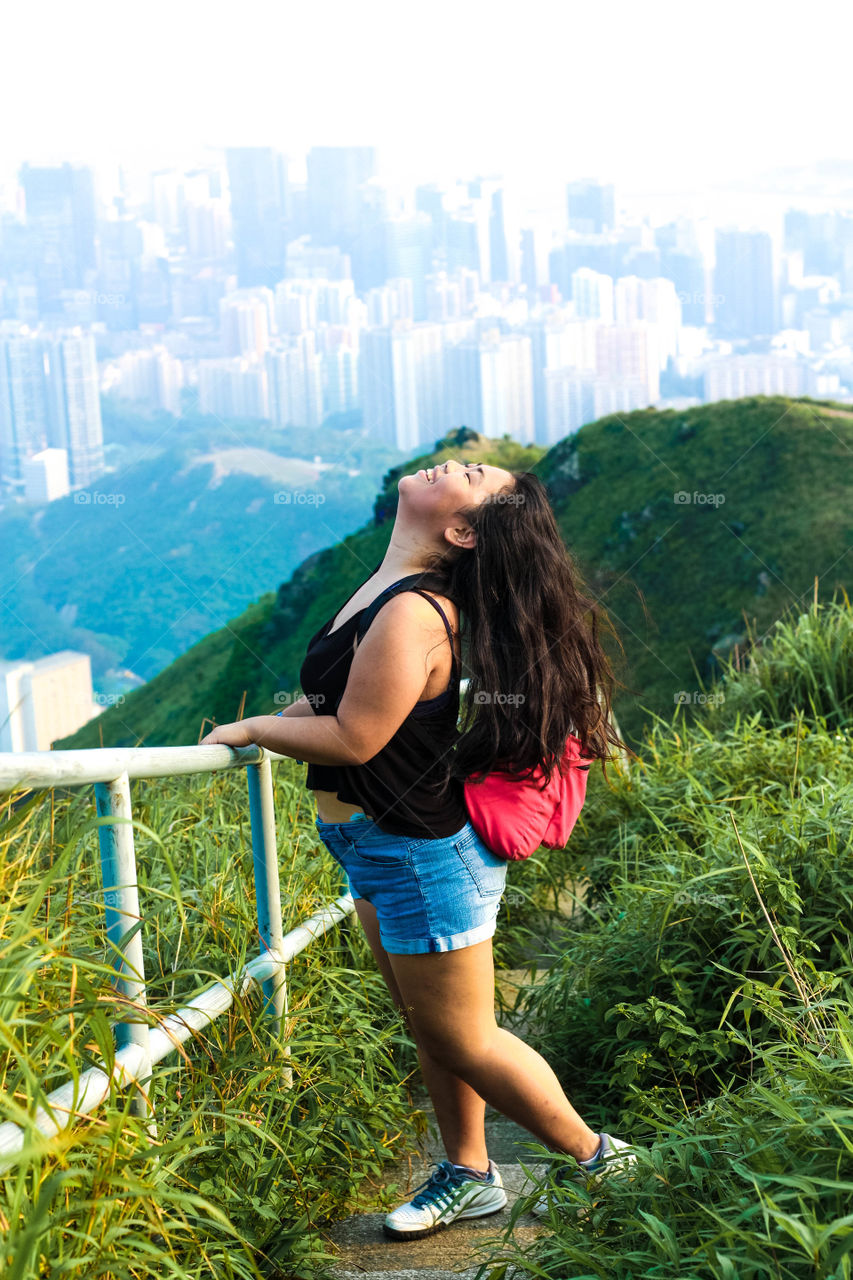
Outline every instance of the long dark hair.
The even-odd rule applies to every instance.
[[[461,736],[446,763],[444,790],[451,779],[500,769],[526,778],[539,766],[548,781],[562,756],[569,732],[580,738],[582,756],[606,762],[615,758],[612,749],[629,751],[610,722],[612,690],[616,679],[598,636],[602,626],[622,645],[605,611],[584,593],[584,583],[562,539],[543,483],[531,472],[513,472],[513,480],[475,506],[458,511],[476,532],[476,545],[470,549],[453,547],[432,557],[417,584],[451,598],[460,610],[463,668],[469,682],[461,707]]]

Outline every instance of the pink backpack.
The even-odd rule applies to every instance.
[[[563,848],[567,842],[584,802],[590,762],[581,764],[580,740],[571,733],[567,739],[560,767],[556,768],[548,785],[540,792],[536,786],[543,776],[540,768],[536,769],[532,778],[520,780],[507,773],[494,772],[481,779],[481,775],[473,775],[464,781],[464,795],[471,825],[490,850],[497,856],[518,861],[530,856],[542,844],[550,848]],[[408,575],[384,590],[362,613],[357,630],[359,643],[376,614],[386,601],[399,592],[414,589],[420,575]],[[425,728],[414,717],[408,721],[416,735],[422,738],[430,750],[435,746]]]
[[[512,860],[520,860],[532,855],[541,844],[551,848],[563,848],[567,842],[584,803],[590,763],[581,763],[580,741],[575,735],[569,734],[560,764],[543,790],[537,790],[544,773],[539,766],[530,779],[519,779],[507,773],[494,772],[486,776],[472,775],[464,781],[464,797],[472,826],[489,849],[497,856]]]

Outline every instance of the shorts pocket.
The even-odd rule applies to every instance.
[[[507,862],[491,853],[481,851],[473,837],[469,836],[454,841],[454,847],[460,859],[470,874],[481,897],[485,899],[492,899],[502,894],[505,887],[507,868]]]
[[[354,839],[348,841],[350,856],[355,859],[376,866],[391,869],[401,866],[409,866],[410,858],[404,841],[397,839],[383,847],[382,843],[364,842]]]

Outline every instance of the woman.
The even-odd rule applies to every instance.
[[[574,1110],[545,1059],[495,1022],[492,941],[508,863],[490,852],[468,822],[461,781],[470,774],[504,768],[522,775],[540,764],[549,774],[561,757],[568,732],[578,733],[585,756],[612,760],[608,745],[623,746],[609,722],[612,673],[598,639],[599,610],[579,589],[543,486],[535,475],[453,460],[399,479],[399,508],[383,561],[310,642],[300,677],[305,696],[281,713],[217,727],[203,744],[258,745],[309,762],[307,786],[316,790],[318,835],[347,874],[357,913],[390,994],[411,1030],[448,1157],[413,1199],[387,1215],[384,1230],[394,1238],[419,1238],[456,1219],[493,1214],[507,1203],[499,1171],[487,1153],[484,1124],[486,1102],[521,1125],[552,1149],[575,1157],[561,1178],[595,1177],[632,1159],[625,1143],[593,1131]],[[464,617],[469,683],[462,736],[457,729],[461,664],[460,611]],[[359,642],[358,620],[384,594]]]

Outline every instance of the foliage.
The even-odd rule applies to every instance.
[[[153,1139],[119,1092],[94,1116],[50,1141],[32,1131],[23,1151],[0,1178],[5,1273],[19,1280],[37,1275],[235,1277],[317,1275],[325,1253],[317,1226],[364,1193],[383,1168],[423,1133],[425,1121],[402,1086],[418,1060],[358,928],[349,921],[314,942],[288,968],[289,1014],[282,1041],[275,1041],[256,1001],[242,1000],[204,1031],[188,1054],[177,1054],[157,1068],[153,1090],[159,1134]],[[2,827],[0,870],[0,1079],[5,1117],[22,1122],[50,1089],[113,1052],[109,1019],[121,1011],[106,954],[91,796],[46,794],[9,808]],[[134,815],[149,1001],[153,1021],[173,1010],[212,978],[234,973],[258,948],[252,888],[252,858],[242,771],[204,778],[134,783]],[[281,837],[284,926],[289,929],[340,892],[340,871],[319,843],[290,768],[276,769],[276,809]],[[290,1046],[293,1087],[282,1087],[282,1045]]]
[[[589,878],[582,925],[566,930],[543,981],[522,991],[518,1008],[537,1030],[535,1041],[588,1123],[639,1144],[636,1176],[611,1182],[595,1196],[568,1188],[547,1221],[552,1234],[523,1251],[506,1243],[482,1273],[498,1280],[512,1263],[541,1278],[656,1277],[666,1280],[849,1278],[853,1227],[853,925],[853,716],[846,698],[853,650],[853,611],[846,599],[779,623],[758,657],[757,671],[728,663],[721,684],[727,697],[687,725],[679,711],[651,727],[641,760],[606,783],[594,777],[579,826],[561,860],[566,873]],[[558,1160],[535,1143],[536,1159]],[[514,1211],[513,1223],[531,1202],[525,1196]]]

